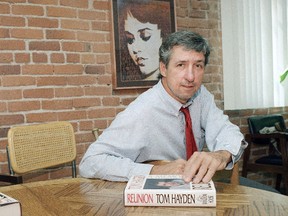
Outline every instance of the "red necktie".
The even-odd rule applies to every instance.
[[[187,106],[186,108],[181,107],[180,111],[182,111],[185,117],[186,125],[185,129],[186,139],[186,154],[188,160],[194,152],[197,151],[197,148],[193,132],[192,127],[192,123],[189,110]]]

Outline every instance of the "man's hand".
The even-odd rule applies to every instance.
[[[186,161],[182,159],[177,159],[179,160],[171,161],[172,162],[150,163],[155,165],[153,167],[151,170],[150,174],[153,175],[183,175],[183,174],[187,161]]]
[[[205,183],[211,180],[216,171],[221,170],[223,170],[231,160],[231,153],[227,151],[223,150],[219,151],[213,152],[194,152],[194,153],[187,162],[187,163],[184,170],[183,177],[184,181],[189,182],[189,181],[193,181],[194,183],[205,182]]]

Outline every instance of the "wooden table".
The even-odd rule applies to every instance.
[[[248,215],[275,216],[288,215],[288,196],[283,195],[247,187],[222,183],[216,183],[217,197],[217,208],[211,208],[161,207],[124,207],[123,202],[123,191],[126,183],[120,183],[98,180],[92,180],[80,178],[74,179],[67,179],[43,181],[10,186],[0,188],[0,191],[17,199],[21,202],[22,206],[23,216],[39,216],[52,215],[63,216],[68,215],[70,216],[75,215],[79,216],[84,215],[114,215],[118,216],[125,215],[163,215],[167,216],[184,215],[203,215],[207,216],[212,215],[231,215],[240,216]]]

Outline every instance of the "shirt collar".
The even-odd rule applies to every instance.
[[[158,89],[161,97],[159,98],[163,99],[163,103],[167,105],[167,109],[170,109],[175,115],[179,115],[179,111],[181,107],[187,107],[191,105],[195,99],[200,93],[201,91],[201,86],[198,90],[187,102],[188,103],[183,104],[176,100],[168,94],[163,85],[162,86],[161,78],[159,81],[154,87]]]

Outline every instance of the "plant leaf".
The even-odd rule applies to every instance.
[[[280,83],[283,82],[288,75],[288,68],[280,77]]]

